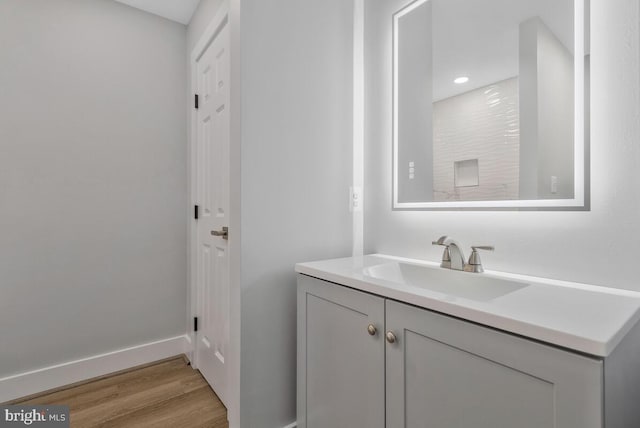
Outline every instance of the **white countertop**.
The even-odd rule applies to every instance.
[[[608,356],[640,318],[640,293],[571,282],[489,271],[481,274],[471,273],[451,272],[455,275],[480,275],[484,277],[518,282],[526,285],[511,292],[490,299],[478,300],[447,294],[441,285],[437,291],[404,283],[400,280],[393,281],[374,277],[366,274],[370,267],[398,263],[441,269],[437,263],[428,262],[383,255],[369,255],[361,257],[354,257],[296,264],[296,272],[439,312],[573,350],[600,357]]]

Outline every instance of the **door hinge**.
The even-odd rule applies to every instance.
[[[196,205],[194,207],[194,217],[197,221],[199,218],[199,207],[200,206]]]
[[[199,107],[199,98],[198,94],[195,94],[194,101],[195,109],[198,109]]]
[[[194,317],[194,332],[197,332],[198,330],[198,317]]]

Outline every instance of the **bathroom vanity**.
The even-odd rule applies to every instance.
[[[540,278],[493,272],[478,274],[441,269],[438,264],[381,255],[367,256],[298,264],[298,374],[297,411],[299,428],[365,427],[492,428],[640,428],[640,300],[638,293]]]

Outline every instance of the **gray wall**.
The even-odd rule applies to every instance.
[[[534,17],[520,24],[520,75],[519,84],[520,96],[521,148],[520,155],[521,175],[520,179],[521,199],[570,199],[574,197],[574,129],[573,125],[574,111],[574,56],[562,43],[539,17]],[[554,194],[551,190],[551,176],[557,177],[557,190]]]
[[[242,36],[242,174],[242,239],[241,424],[243,428],[272,428],[285,426],[295,420],[296,366],[296,282],[293,270],[295,262],[351,255],[352,219],[348,209],[348,194],[352,170],[352,78],[353,2],[341,0],[310,1],[290,0],[242,0],[241,18]]]
[[[432,21],[432,2],[427,2],[398,19],[398,130],[398,201],[402,203],[433,201],[434,177],[432,168],[434,155],[433,89],[432,85],[433,69],[433,59],[432,50],[433,44],[431,26],[424,24]],[[410,175],[410,165],[412,161],[414,166],[414,174]]]
[[[185,27],[108,0],[5,0],[0,3],[0,251],[0,377],[181,334],[186,331],[186,180],[185,61],[186,32]]]
[[[611,287],[640,290],[636,269],[640,245],[640,224],[637,220],[640,209],[640,187],[634,175],[640,165],[640,69],[639,64],[640,36],[638,28],[640,23],[639,4],[637,0],[592,0],[591,81],[591,212],[423,212],[391,211],[390,105],[391,91],[379,89],[391,81],[391,63],[379,52],[380,47],[390,52],[390,37],[381,29],[370,26],[384,22],[369,20],[368,40],[379,39],[380,45],[368,45],[367,68],[373,72],[367,75],[368,109],[366,128],[365,248],[367,252],[378,252],[438,261],[442,250],[431,246],[431,240],[443,234],[453,236],[466,244],[496,244],[496,252],[482,255],[486,268],[592,283]]]
[[[575,116],[574,107],[575,90],[574,69],[574,57],[560,41],[541,21],[538,37],[538,124],[539,128],[538,153],[538,199],[570,199],[574,197],[574,145],[575,139],[573,121]],[[551,190],[551,176],[557,177],[557,189],[554,194]]]
[[[520,169],[519,192],[521,199],[529,200],[538,199],[538,144],[539,136],[538,81],[538,35],[540,18],[536,17],[523,22],[519,25],[519,74],[518,78],[519,88],[520,141],[519,156]]]

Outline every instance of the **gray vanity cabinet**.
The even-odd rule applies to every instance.
[[[447,316],[303,275],[298,275],[298,428],[603,428],[603,361],[587,357]]]
[[[385,399],[384,363],[385,358],[384,325],[384,299],[305,276],[298,276],[298,397],[297,408],[298,428],[385,428]]]
[[[386,300],[386,330],[394,334],[395,342],[386,346],[386,361],[387,427],[426,428],[602,428],[602,383],[603,369],[601,361],[558,349],[419,308]]]

